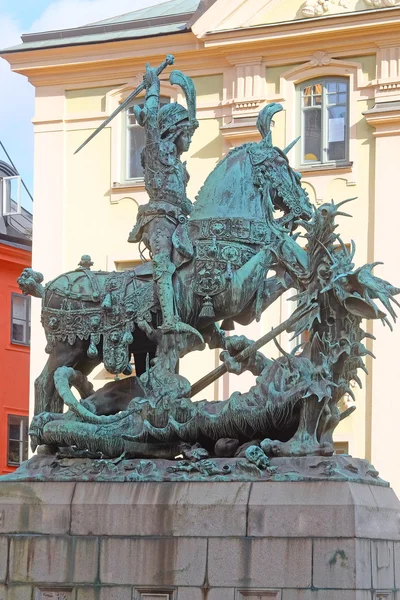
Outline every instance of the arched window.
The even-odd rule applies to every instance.
[[[348,79],[339,77],[325,77],[306,81],[299,85],[301,100],[301,165],[335,164],[348,161],[349,132],[348,115],[348,92],[349,88]]]

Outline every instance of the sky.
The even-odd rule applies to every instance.
[[[75,27],[161,3],[160,0],[0,0],[0,48],[5,48],[19,44],[21,33],[35,32]],[[25,77],[11,72],[9,65],[5,60],[0,59],[0,139],[30,191],[34,196],[33,181],[33,127],[31,121],[34,114],[34,88]],[[23,193],[22,199],[24,207],[31,211],[32,205],[27,194]],[[8,161],[0,147],[0,160]]]

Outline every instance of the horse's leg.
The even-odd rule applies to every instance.
[[[62,366],[72,367],[78,370],[82,370],[84,375],[88,375],[101,360],[89,360],[86,355],[88,345],[87,341],[77,339],[75,344],[72,346],[66,343],[61,343],[56,346],[50,355],[44,369],[35,382],[35,415],[39,414],[43,412],[59,413],[63,413],[63,403],[54,385],[54,374],[57,369]]]
[[[242,325],[248,325],[256,319],[286,291],[290,286],[285,286],[276,276],[263,281],[263,288],[260,294],[257,293],[250,304],[240,313],[234,317],[234,321]]]

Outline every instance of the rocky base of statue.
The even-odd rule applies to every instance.
[[[400,584],[400,503],[389,487],[348,482],[331,481],[327,477],[325,481],[237,482],[50,482],[2,481],[0,492],[0,599],[9,600],[139,600],[154,598],[161,600],[249,600],[393,600],[398,597]]]
[[[355,459],[348,455],[293,457],[285,457],[268,459],[258,446],[247,445],[237,458],[209,458],[202,456],[205,452],[203,448],[192,448],[175,460],[138,458],[134,459],[110,459],[87,457],[78,458],[62,457],[62,452],[56,455],[40,454],[25,462],[16,472],[0,478],[0,482],[9,481],[46,481],[138,482],[227,481],[240,481],[244,482],[261,481],[328,481],[366,483],[370,485],[385,486],[390,485],[380,478],[378,472],[367,460]]]

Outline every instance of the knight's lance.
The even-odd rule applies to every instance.
[[[143,81],[126,99],[123,103],[119,105],[117,109],[92,133],[74,153],[76,154],[85,146],[101,131],[113,120],[115,116],[128,106],[133,99],[138,96],[141,92],[145,90],[145,85]],[[173,65],[174,61],[174,57],[171,55],[167,55],[166,58],[157,69],[156,72],[158,76],[169,66]]]
[[[255,342],[233,357],[240,363],[243,362],[265,345],[296,323],[299,319],[299,313],[294,313],[288,319],[270,331]],[[226,364],[221,364],[216,368],[194,384],[191,389],[191,398],[196,394],[215,381],[227,372]]]

